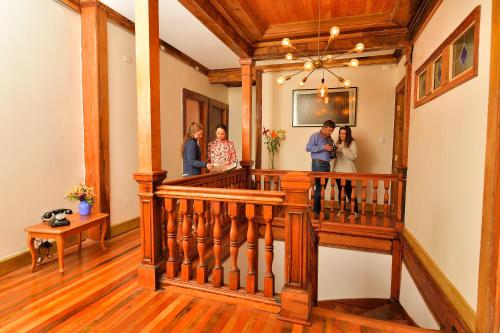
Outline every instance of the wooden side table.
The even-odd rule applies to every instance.
[[[78,241],[79,251],[81,251],[81,233],[93,227],[97,226],[101,226],[101,236],[100,241],[101,249],[105,251],[104,241],[107,227],[107,219],[110,214],[102,213],[93,213],[86,216],[81,216],[78,214],[70,214],[65,217],[70,221],[70,225],[57,228],[53,228],[45,223],[40,223],[26,228],[25,230],[28,234],[28,245],[32,258],[32,273],[35,270],[37,258],[34,243],[35,238],[54,239],[56,240],[58,253],[59,271],[62,275],[64,272],[64,247],[65,239],[71,235],[78,234]]]

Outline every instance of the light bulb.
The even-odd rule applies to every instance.
[[[317,91],[317,95],[322,98],[323,98],[328,95],[328,88],[326,84],[325,85],[324,80],[323,78],[321,84],[318,88]]]
[[[298,85],[300,86],[304,86],[305,82],[302,80],[300,81],[299,81]]]
[[[288,61],[294,60],[293,59],[293,55],[292,53],[288,53],[285,55],[285,59]]]
[[[291,46],[291,42],[289,38],[283,38],[282,41],[282,46],[285,47],[289,47]]]
[[[327,96],[329,95],[325,96],[323,100],[324,102],[324,104],[328,104],[329,102],[329,96]]]
[[[278,77],[276,80],[277,83],[281,85],[285,82],[285,78],[283,77]]]
[[[344,80],[343,84],[344,84],[345,87],[350,87],[351,83],[351,81],[349,80]]]
[[[349,63],[349,66],[352,67],[359,67],[359,61],[356,59],[351,59]]]
[[[331,37],[335,37],[339,35],[340,31],[340,28],[337,26],[333,26],[330,30],[330,35]]]
[[[308,61],[304,63],[304,69],[307,70],[311,70],[313,67],[314,66],[312,62]]]
[[[359,53],[359,52],[363,52],[365,48],[364,44],[362,43],[357,43],[354,50]]]

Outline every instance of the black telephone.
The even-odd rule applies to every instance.
[[[67,214],[71,214],[73,213],[71,209],[56,209],[47,212],[43,214],[41,218],[44,222],[48,222],[48,225],[54,228],[59,227],[66,226],[70,224],[70,221],[64,217]]]

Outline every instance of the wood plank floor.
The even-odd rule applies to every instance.
[[[135,230],[107,242],[108,249],[106,253],[102,253],[97,243],[87,240],[80,254],[75,247],[65,250],[65,274],[62,278],[57,270],[57,259],[42,265],[32,274],[29,265],[0,278],[0,332],[260,332],[424,332],[425,330],[365,318],[360,319],[353,315],[337,313],[327,309],[314,308],[312,326],[307,327],[278,320],[278,315],[259,310],[248,301],[200,292],[188,292],[184,289],[174,287],[155,292],[144,290],[138,287],[136,271],[140,256],[139,230]]]

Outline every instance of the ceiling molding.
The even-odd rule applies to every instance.
[[[441,4],[443,0],[423,0],[423,1],[417,12],[414,16],[408,27],[410,34],[410,38],[414,43],[418,37],[427,25],[430,20]]]
[[[251,45],[245,41],[224,17],[210,1],[206,0],[179,0],[179,2],[197,18],[214,34],[235,53],[240,57],[243,58],[251,57],[253,53],[253,49]]]
[[[403,29],[392,29],[380,31],[376,31],[360,32],[348,34],[341,34],[331,45],[326,52],[326,54],[336,54],[351,51],[357,43],[361,42],[365,44],[365,51],[371,51],[389,49],[397,49],[407,45],[409,34],[406,28]],[[292,40],[293,44],[299,51],[282,47],[280,41],[267,42],[257,43],[255,49],[253,58],[257,60],[274,59],[283,57],[286,53],[291,52],[297,56],[305,55],[306,56],[313,56],[318,54],[318,39],[313,37],[301,39]],[[328,41],[328,37],[320,37],[319,44],[319,48],[322,52]]]
[[[208,76],[209,83],[214,84],[223,84],[229,87],[234,87],[241,86],[241,68],[230,68],[232,69],[210,70]],[[303,69],[303,64],[299,63],[284,63],[282,64],[272,64],[255,66],[252,75],[253,83],[256,79],[256,72],[261,71],[265,73],[270,72],[274,72],[291,71]],[[369,65],[394,64],[398,62],[398,58],[394,53],[389,55],[384,55],[358,58],[360,65],[364,66]],[[336,59],[324,63],[324,67],[328,68],[335,67],[341,67],[345,66],[349,59]]]

